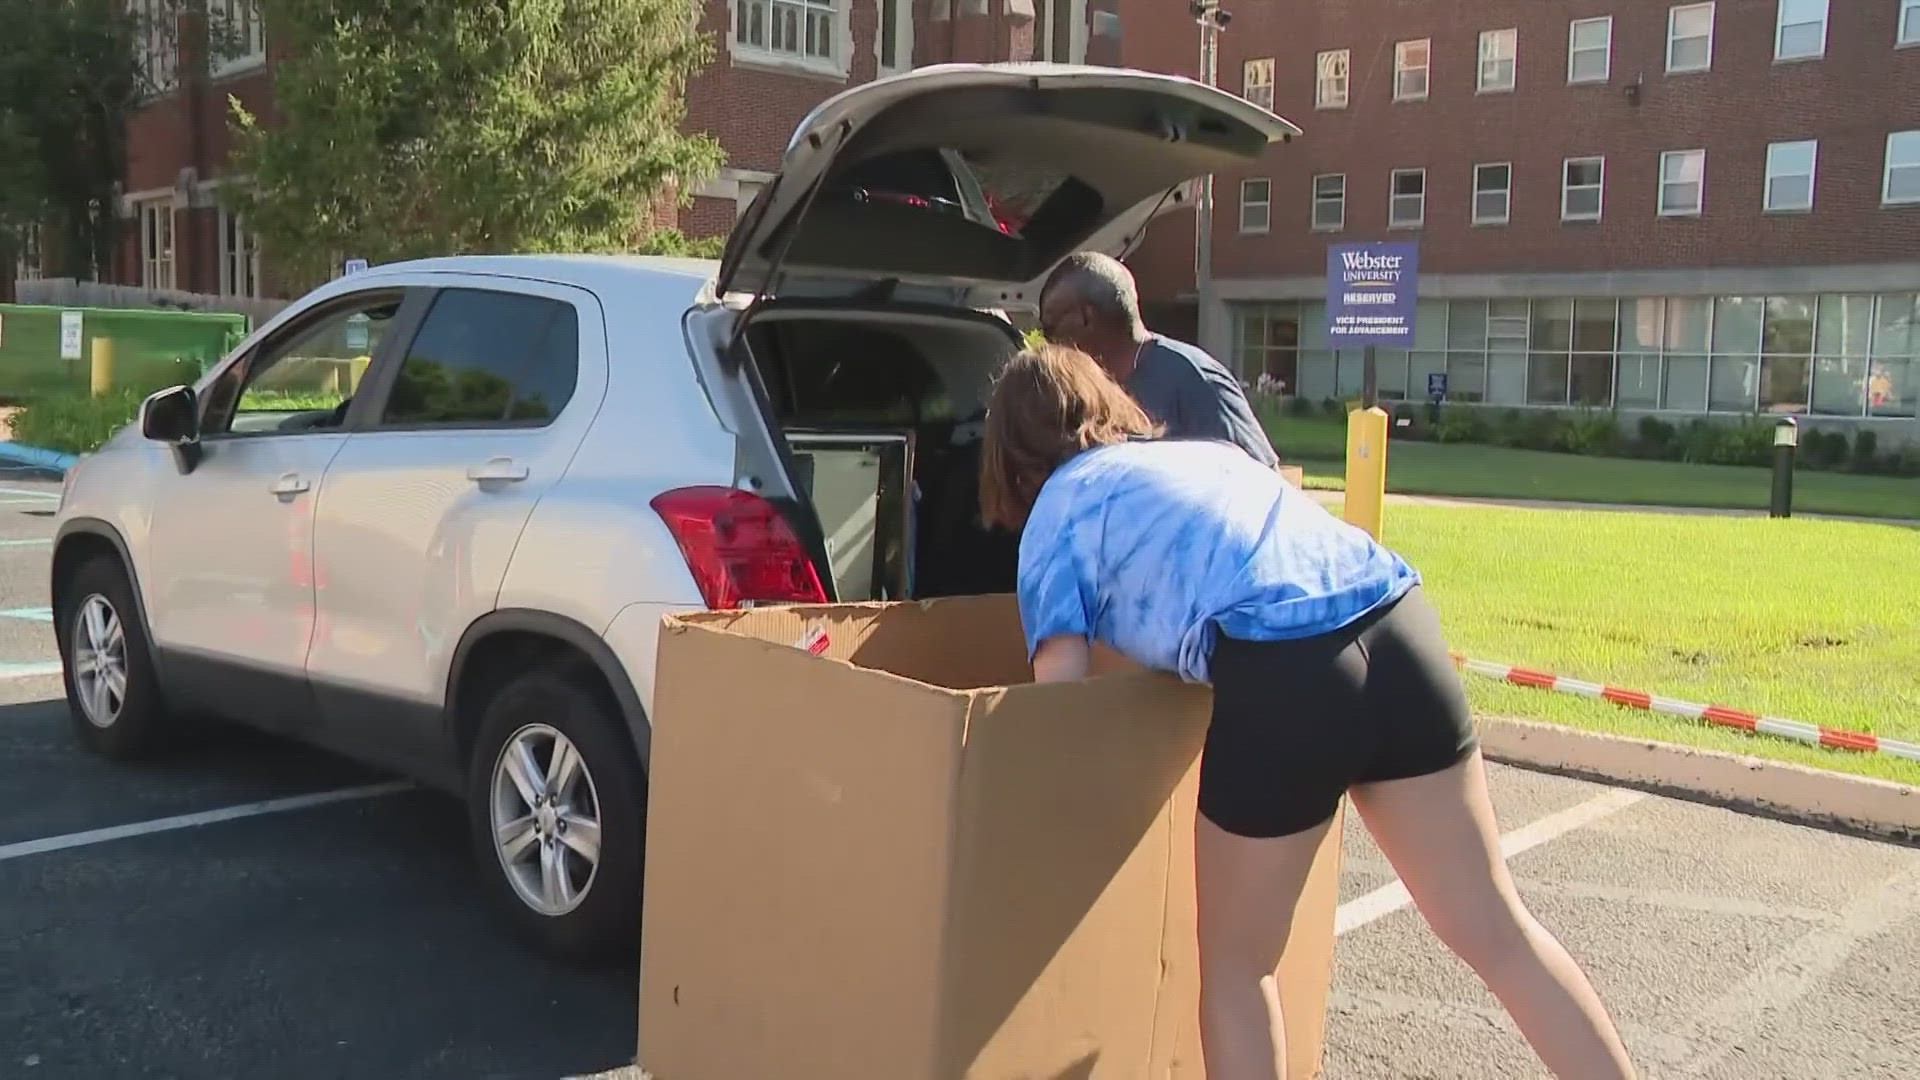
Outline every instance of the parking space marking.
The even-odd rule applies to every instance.
[[[1625,789],[1608,789],[1590,799],[1502,835],[1500,844],[1503,859],[1508,859],[1608,816],[1645,798],[1645,792]],[[1391,883],[1340,905],[1336,913],[1336,936],[1361,928],[1412,903],[1404,883],[1397,879]]]
[[[37,499],[57,501],[60,497],[59,493],[30,489],[25,489],[0,486],[0,495],[27,496]]]
[[[0,547],[22,547],[51,545],[52,538],[16,538],[14,539],[0,539]]]
[[[63,670],[60,662],[56,661],[46,662],[0,662],[0,681],[48,677],[61,675]]]
[[[54,620],[51,607],[27,607],[4,610],[0,610],[0,617],[4,617],[50,623]]]
[[[126,838],[184,829],[250,817],[304,809],[336,803],[375,798],[410,790],[417,786],[413,781],[399,780],[262,801],[21,842],[0,846],[0,862],[32,855],[93,845]]]

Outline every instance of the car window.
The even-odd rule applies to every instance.
[[[514,293],[449,288],[437,295],[397,374],[379,422],[384,426],[452,425],[465,426],[508,424],[539,426],[554,420],[574,394],[578,371],[578,325],[574,306],[562,301]]]
[[[343,422],[347,405],[399,310],[402,297],[393,292],[349,302],[266,341],[248,358],[230,367],[211,388],[202,428],[208,434],[265,434],[336,427]]]

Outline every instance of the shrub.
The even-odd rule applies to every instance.
[[[1847,437],[1841,432],[1815,430],[1807,431],[1801,436],[1797,462],[1807,468],[1817,470],[1833,470],[1842,467],[1848,458],[1850,447]]]
[[[1873,430],[1861,429],[1854,434],[1851,466],[1854,472],[1867,473],[1873,472],[1877,463],[1877,435]]]
[[[1558,429],[1555,433],[1555,443],[1551,449],[1574,454],[1607,454],[1616,449],[1620,441],[1618,426],[1611,412],[1583,409],[1570,415],[1561,415]]]
[[[1444,411],[1434,433],[1437,440],[1444,443],[1486,443],[1492,441],[1493,429],[1484,411],[1480,409],[1450,409]]]
[[[1657,459],[1669,459],[1678,456],[1679,450],[1677,443],[1678,429],[1672,424],[1653,416],[1643,416],[1638,423],[1638,448],[1644,456]]]
[[[99,399],[80,394],[49,395],[33,399],[12,418],[12,439],[23,445],[72,454],[83,454],[93,451],[133,420],[145,395],[131,390],[114,392]]]
[[[1310,418],[1316,415],[1316,408],[1312,400],[1298,395],[1287,400],[1286,410],[1289,415],[1296,418]]]
[[[1326,397],[1321,403],[1322,411],[1327,417],[1344,420],[1346,416],[1346,409],[1344,403],[1339,399],[1332,397]]]

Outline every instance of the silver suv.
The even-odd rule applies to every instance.
[[[553,256],[447,258],[391,265],[337,279],[290,306],[194,385],[153,394],[132,426],[68,473],[52,567],[52,599],[75,731],[94,750],[119,758],[156,748],[188,717],[244,722],[411,775],[466,799],[482,878],[519,922],[556,951],[630,947],[637,933],[656,632],[664,612],[768,603],[901,598],[1010,590],[1017,539],[981,528],[975,500],[979,427],[993,369],[1020,341],[1004,310],[1031,308],[1038,281],[1073,249],[1127,250],[1155,213],[1186,203],[1198,175],[1244,167],[1296,130],[1268,111],[1185,79],[1114,69],[967,65],[930,68],[852,89],[822,104],[795,132],[779,176],[748,209],[720,263]]]

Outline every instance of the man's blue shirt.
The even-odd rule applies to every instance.
[[[1297,639],[1331,633],[1402,595],[1421,580],[1411,566],[1359,529],[1338,519],[1239,448],[1219,441],[1136,441],[1087,451],[1064,464],[1044,484],[1021,537],[1017,591],[1030,656],[1048,636],[1073,635],[1103,642],[1137,662],[1205,684],[1216,632],[1253,641]]]

